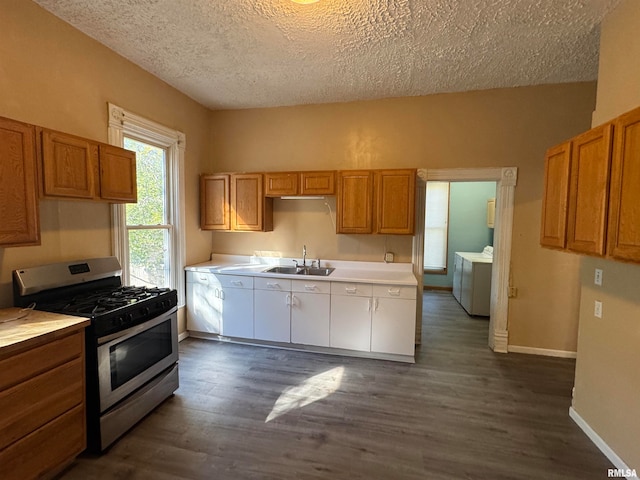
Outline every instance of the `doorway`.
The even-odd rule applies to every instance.
[[[508,295],[515,186],[517,182],[517,167],[506,167],[502,168],[454,169],[419,169],[416,199],[416,232],[413,245],[413,258],[414,272],[418,280],[419,291],[423,291],[423,270],[426,181],[496,181],[496,197],[494,239],[494,256],[491,280],[491,297],[488,345],[494,352],[507,353],[508,339]],[[418,340],[421,335],[421,321],[422,313],[421,302],[418,302],[419,308],[416,336]]]

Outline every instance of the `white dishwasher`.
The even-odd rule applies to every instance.
[[[488,246],[483,249],[483,252],[456,252],[455,257],[453,279],[453,294],[456,299],[467,312],[471,315],[486,316],[490,316],[491,277],[493,254],[493,247]]]

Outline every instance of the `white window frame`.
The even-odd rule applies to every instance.
[[[184,155],[186,147],[186,139],[184,133],[169,128],[128,111],[116,105],[109,103],[108,108],[109,115],[108,138],[109,143],[123,148],[125,136],[135,139],[166,149],[168,191],[167,222],[172,225],[170,278],[172,288],[177,288],[179,306],[185,306],[185,283],[184,276],[186,239],[184,225],[185,211],[184,164]],[[129,258],[125,209],[125,204],[112,204],[112,254],[117,257],[123,269],[123,278],[129,278]]]
[[[425,274],[437,274],[446,275],[448,271],[448,247],[449,225],[450,186],[450,182],[438,182],[432,181],[426,183],[425,216],[425,227],[424,240],[425,250],[423,260],[423,268]],[[444,211],[444,226],[436,229],[440,231],[443,238],[443,246],[444,250],[443,255],[444,265],[438,267],[431,265],[426,265],[427,261],[427,244],[429,237],[428,232],[432,227],[429,223],[428,213],[430,208],[429,190],[429,186],[436,187],[443,190],[446,189],[446,200],[439,205]]]

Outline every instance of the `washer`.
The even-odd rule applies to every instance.
[[[455,256],[453,280],[453,296],[470,315],[486,316],[490,316],[491,280],[491,276],[493,256],[493,246],[487,246],[480,252],[456,252]]]

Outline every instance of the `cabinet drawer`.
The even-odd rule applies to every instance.
[[[222,287],[235,288],[254,289],[254,281],[253,277],[249,276],[231,275],[227,275],[217,274],[216,276],[219,282]]]
[[[70,335],[12,356],[0,361],[0,391],[7,389],[39,374],[81,356],[84,350],[84,329]]]
[[[417,295],[417,288],[414,286],[383,285],[382,285],[373,285],[373,296],[376,297],[400,298],[407,299],[416,299]]]
[[[213,273],[202,272],[192,271],[186,271],[186,279],[187,283],[194,283],[208,285],[218,285],[219,283],[216,277]]]
[[[0,478],[7,480],[18,480],[41,478],[62,467],[69,462],[85,449],[86,444],[85,435],[85,414],[84,403],[62,415],[19,441],[0,451]]]
[[[357,296],[361,296],[370,297],[372,294],[372,284],[355,283],[331,282],[331,294],[334,295]]]
[[[302,280],[292,280],[291,285],[291,290],[294,292],[301,292],[310,293],[327,294],[331,293],[331,286],[330,282],[324,281]]]
[[[292,281],[289,279],[277,278],[255,277],[254,280],[254,288],[257,290],[263,290],[286,291],[291,291],[291,287]]]
[[[84,363],[82,358],[77,358],[72,361],[44,373],[4,391],[0,392],[0,410],[3,414],[0,418],[0,450],[10,444],[34,431],[75,406],[84,402]]]

